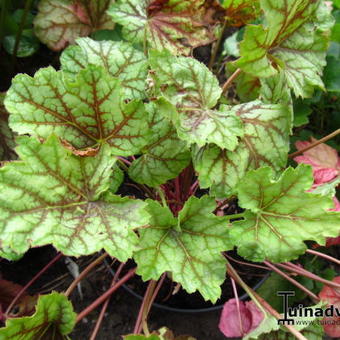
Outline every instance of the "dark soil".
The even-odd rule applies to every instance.
[[[151,311],[149,318],[149,326],[152,331],[165,326],[175,331],[177,335],[184,334],[190,334],[200,340],[220,340],[225,339],[218,329],[220,310],[201,313],[182,313],[166,311],[154,307]],[[122,340],[121,335],[127,334],[133,331],[134,326],[138,313],[141,301],[121,287],[112,297],[97,340]],[[19,284],[24,285],[31,279],[51,260],[55,257],[56,253],[53,247],[48,246],[29,250],[22,259],[16,262],[11,262],[4,260],[0,263],[0,272],[2,278]],[[72,293],[71,298],[76,312],[80,312],[110,287],[112,276],[104,263],[82,281],[83,300],[81,300],[77,289]],[[61,292],[67,288],[73,279],[68,270],[63,258],[56,263],[30,287],[29,293],[33,295],[40,292],[47,293],[54,289]],[[192,308],[200,308],[208,306],[198,294],[190,296],[181,290],[174,296],[164,301],[165,296],[169,295],[173,286],[169,279],[160,293],[159,301],[170,306]],[[88,339],[97,319],[100,308],[93,312],[77,326],[71,337],[73,340]],[[134,289],[143,296],[145,289],[145,284],[137,277],[129,282],[127,286]],[[88,256],[76,260],[81,270],[95,257]],[[224,301],[232,296],[230,288],[227,283],[224,287]],[[244,278],[252,276],[251,271],[248,271]],[[262,277],[253,277],[253,282],[258,281]]]

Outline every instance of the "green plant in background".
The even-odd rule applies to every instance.
[[[20,57],[18,58],[28,57],[37,52],[39,48],[39,41],[36,37],[33,30],[33,21],[34,17],[32,10],[33,0],[25,1],[23,8],[20,8],[20,4],[14,4],[13,2],[6,0],[1,1],[0,32],[0,40],[5,51],[14,57]]]
[[[105,298],[136,273],[150,284],[133,334],[124,339],[177,339],[165,330],[150,335],[146,322],[148,311],[167,272],[189,293],[199,291],[205,300],[216,301],[221,295],[220,286],[228,275],[249,294],[262,315],[261,323],[243,339],[291,338],[289,334],[304,340],[311,331],[320,340],[324,331],[290,327],[285,330],[277,326],[278,313],[246,285],[223,254],[236,246],[239,255],[253,262],[262,262],[277,274],[280,264],[288,271],[296,268],[290,262],[309,252],[322,257],[322,253],[310,250],[308,240],[325,246],[327,238],[339,236],[340,213],[332,211],[334,191],[309,192],[314,182],[311,166],[287,166],[293,128],[307,123],[311,108],[320,105],[311,99],[315,89],[337,92],[337,80],[330,79],[336,58],[338,27],[324,1],[295,0],[225,1],[221,3],[201,0],[135,1],[56,1],[42,0],[34,22],[36,34],[51,48],[58,50],[76,41],[62,52],[60,71],[50,67],[41,69],[32,77],[22,73],[15,77],[4,101],[11,129],[20,136],[16,138],[18,161],[6,163],[0,170],[0,241],[2,257],[15,260],[30,248],[50,244],[67,256],[82,256],[103,250],[120,261],[135,260],[136,266],[111,287]],[[0,339],[7,339],[21,327],[34,337],[34,332],[56,332],[65,340],[74,323],[74,315],[64,296],[53,293],[39,300],[36,313],[28,319],[9,320],[0,333]],[[217,76],[221,58],[216,58],[227,28],[245,26],[242,41],[234,55],[241,57],[227,64],[228,79],[222,85]],[[122,41],[96,41],[90,38],[76,38],[102,29],[121,30]],[[144,200],[115,194],[128,176],[142,192]],[[191,56],[193,49],[213,42],[209,67]],[[47,306],[57,300],[67,312],[62,319]],[[100,298],[77,316],[77,323],[104,300]],[[239,211],[226,215],[224,207],[237,198]],[[38,326],[42,315],[49,314],[48,325]],[[315,293],[298,283],[303,292],[314,298]],[[319,278],[316,274],[296,269],[301,275]],[[238,47],[237,36],[233,36],[233,49]],[[334,40],[326,60],[330,37]],[[327,61],[325,84],[321,78]],[[229,58],[230,48],[225,55]]]

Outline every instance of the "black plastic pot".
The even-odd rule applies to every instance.
[[[152,306],[156,308],[158,308],[162,310],[180,313],[199,313],[210,312],[220,310],[223,308],[223,304],[215,306],[204,308],[191,309],[189,308],[177,308],[154,302]],[[143,300],[143,296],[142,296],[126,285],[122,285],[123,288],[130,294],[141,301]],[[257,290],[267,279],[268,278],[270,273],[266,275],[258,282],[252,287],[253,290]],[[115,273],[114,271],[111,267],[106,260],[104,260],[105,264],[112,275],[113,277]],[[241,300],[245,300],[250,296],[246,293],[245,293],[240,297],[238,298]]]

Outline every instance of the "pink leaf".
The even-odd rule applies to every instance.
[[[336,150],[326,144],[322,143],[316,146],[311,149],[304,152],[303,155],[295,157],[294,160],[298,163],[303,163],[311,165],[313,169],[314,176],[314,180],[315,184],[320,184],[325,183],[330,181],[336,177],[340,174],[340,159]],[[311,142],[305,141],[297,141],[295,145],[298,150],[302,150],[318,140],[311,138]]]
[[[328,306],[332,305],[340,310],[340,289],[335,288],[331,287],[325,285],[319,294],[320,299],[329,303]],[[324,323],[323,327],[326,334],[331,337],[338,338],[340,337],[340,316],[334,316],[332,317],[326,317],[323,319]],[[332,282],[340,283],[340,276],[333,278]]]
[[[239,311],[237,305],[237,299],[230,299],[224,305],[219,324],[219,328],[223,334],[227,337],[242,337],[255,329],[262,321],[264,317],[263,313],[262,313],[252,301],[242,302],[244,301],[239,301]]]

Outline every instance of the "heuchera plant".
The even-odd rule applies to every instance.
[[[0,132],[7,137],[0,150],[5,160],[18,159],[4,164],[0,170],[0,250],[3,257],[14,261],[30,248],[50,244],[65,255],[78,257],[102,250],[123,263],[132,258],[137,265],[108,291],[107,297],[136,273],[146,281],[150,280],[148,302],[144,305],[134,334],[124,339],[177,339],[170,331],[164,329],[151,334],[139,335],[156,287],[155,282],[167,273],[189,293],[199,291],[205,300],[216,302],[221,295],[221,286],[227,274],[247,291],[255,302],[237,308],[245,325],[240,334],[252,338],[271,339],[289,334],[277,325],[278,314],[243,282],[223,253],[236,247],[238,254],[249,261],[263,262],[277,270],[276,263],[301,274],[301,270],[289,262],[308,252],[307,240],[325,246],[326,238],[339,236],[340,214],[331,210],[334,206],[330,191],[310,192],[316,175],[334,181],[339,177],[339,161],[320,165],[311,152],[302,154],[305,144],[297,145],[299,150],[298,167],[287,166],[294,117],[292,96],[310,98],[315,88],[324,88],[321,78],[333,20],[329,9],[322,0],[225,0],[221,3],[211,0],[169,0],[59,1],[41,0],[35,23],[37,35],[52,48],[58,50],[76,41],[62,52],[60,71],[50,67],[40,69],[33,77],[21,73],[15,77],[0,109],[3,119],[8,115],[10,130],[0,124]],[[75,323],[82,319],[90,310],[80,313],[77,318],[67,297],[69,293],[40,296],[34,315],[30,317],[9,320],[0,333],[0,339],[21,339],[24,332],[27,339],[35,339],[42,334],[58,334],[60,339],[67,339]],[[216,52],[228,27],[238,27],[246,25],[240,48],[240,58],[227,64],[227,80],[223,85],[214,73]],[[120,24],[124,41],[96,41],[89,38],[74,38]],[[192,57],[193,49],[214,42],[210,67]],[[142,193],[139,199],[116,193],[128,177]],[[224,207],[236,198],[240,209],[233,214],[225,214]],[[287,327],[290,332],[301,339],[308,339],[294,327]],[[250,306],[258,317],[255,323],[248,315]],[[252,83],[252,91],[246,95],[243,87]],[[221,330],[227,335],[234,332],[224,329],[222,320]],[[13,135],[17,135],[13,154]]]

